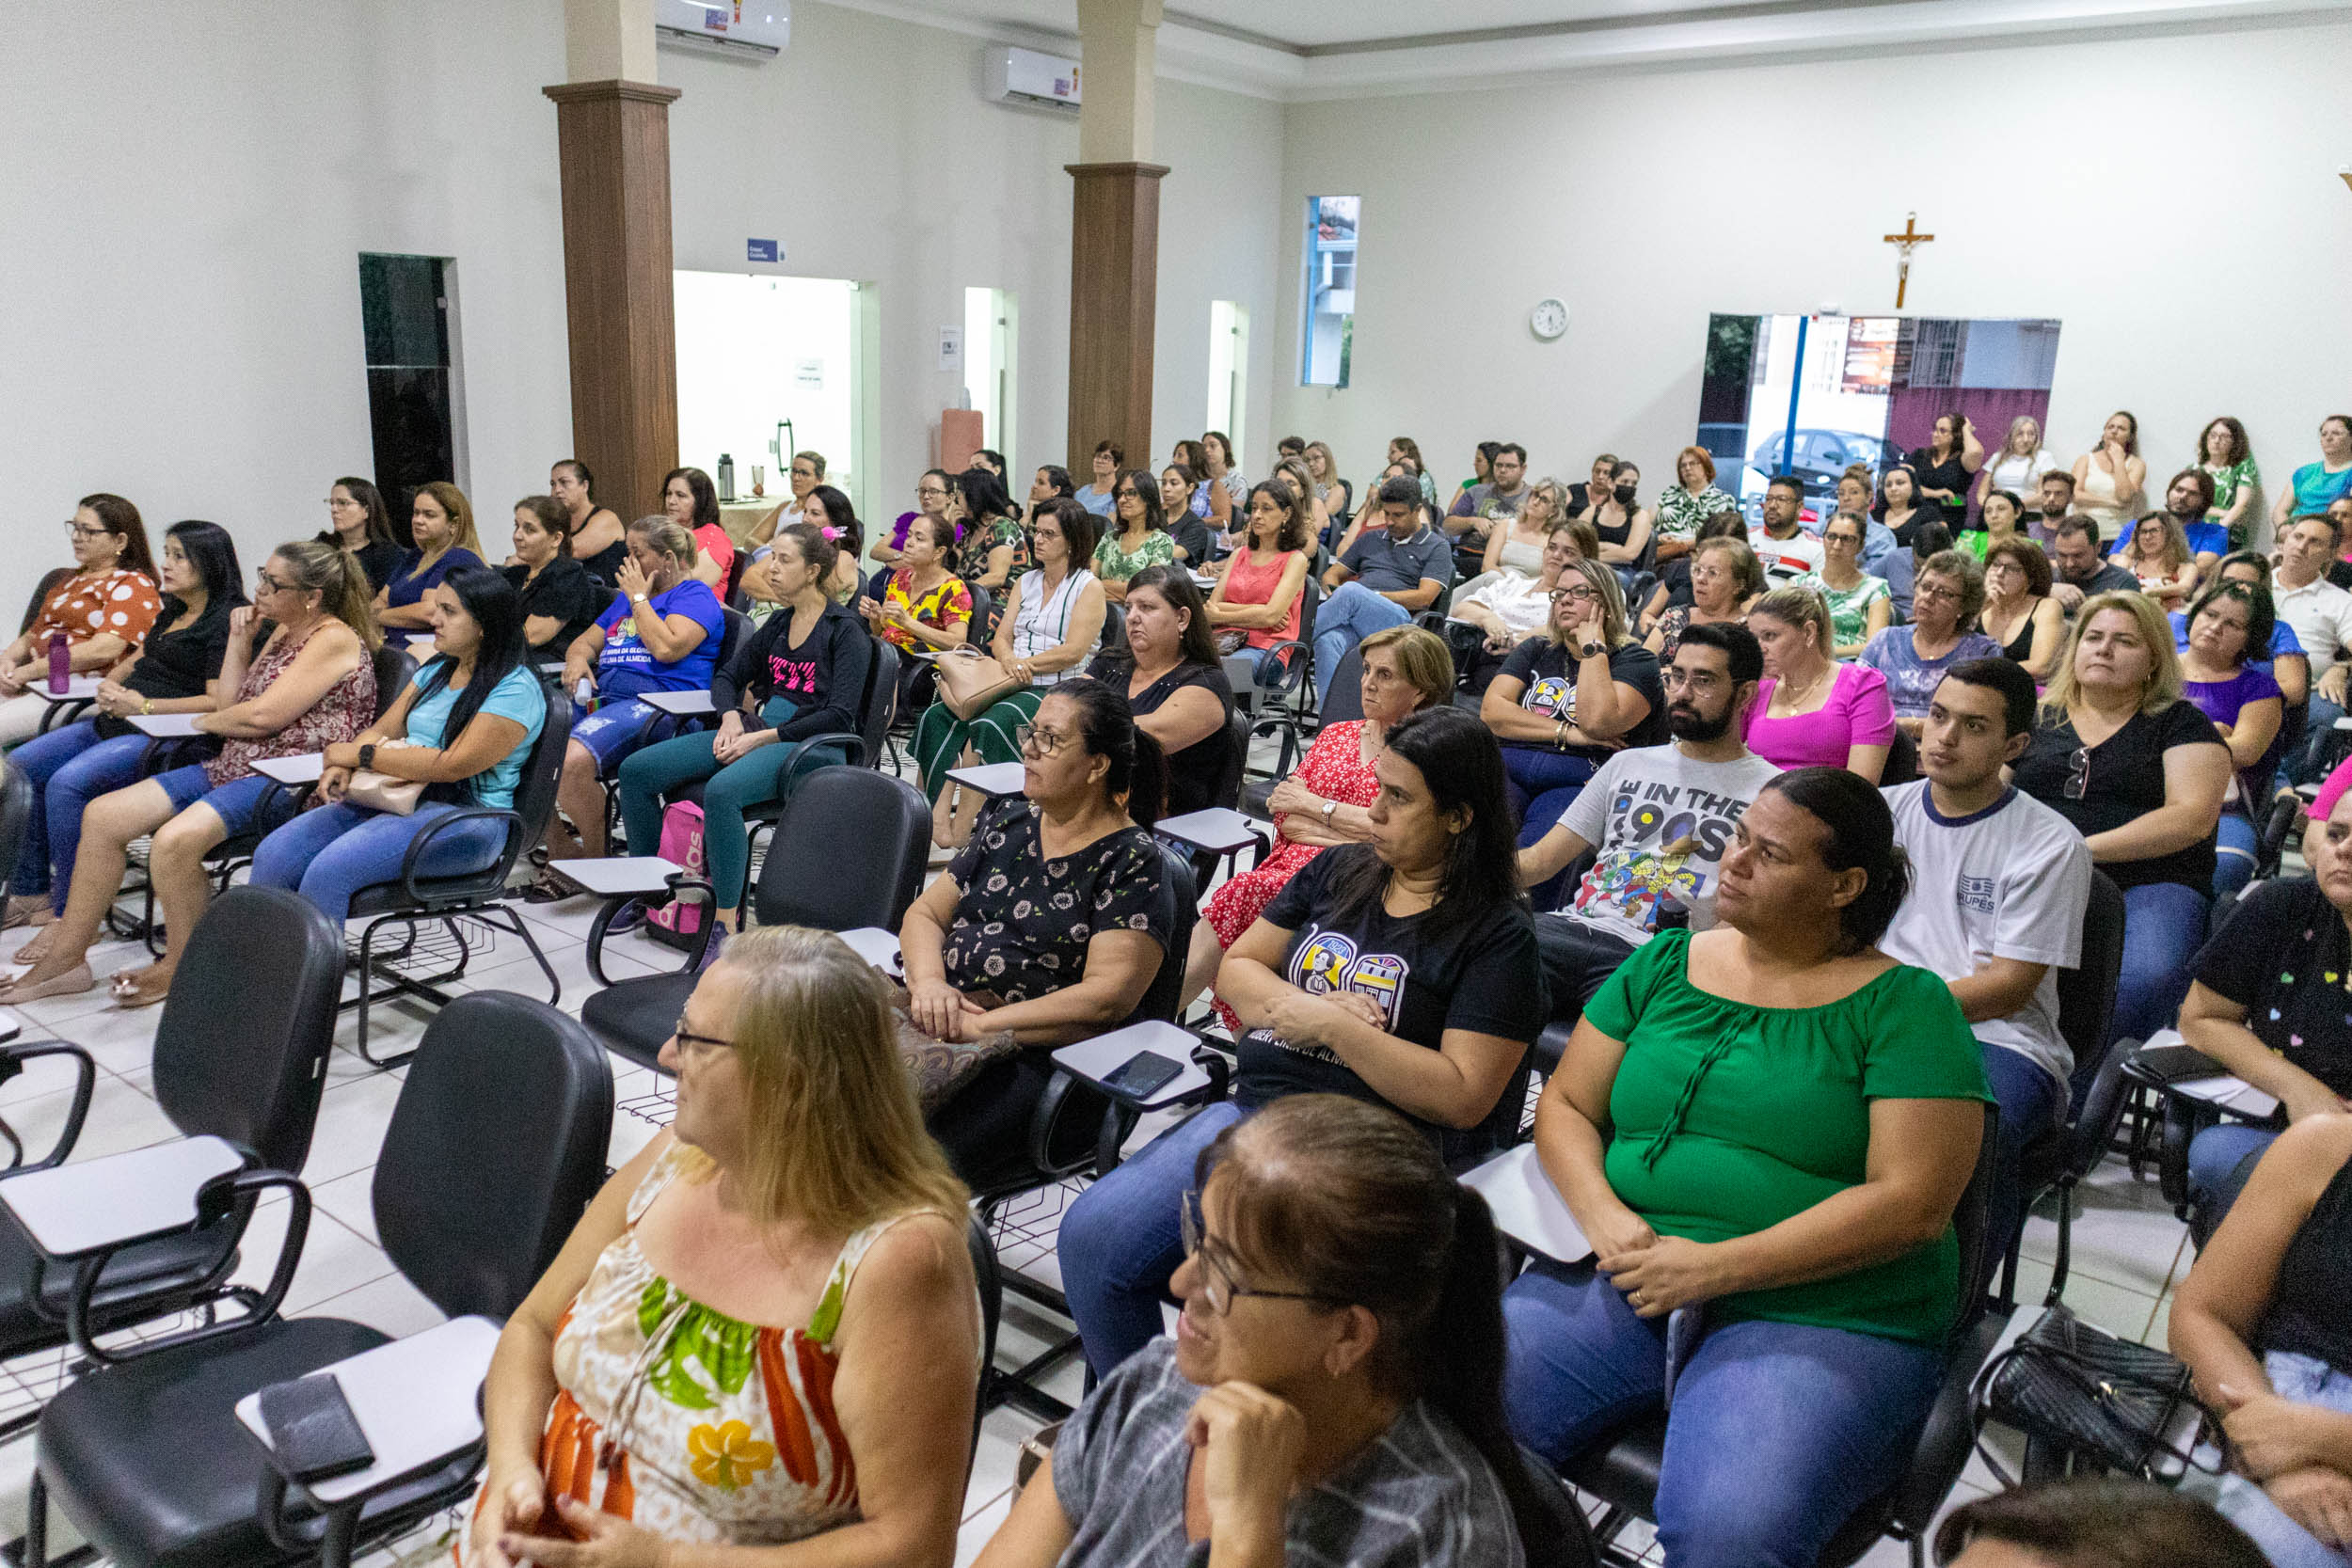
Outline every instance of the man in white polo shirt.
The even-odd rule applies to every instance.
[[[1884,789],[1899,842],[1913,865],[1913,886],[1878,946],[1889,956],[1943,976],[1979,1038],[1987,1078],[1999,1106],[1993,1180],[1988,1195],[1988,1231],[1994,1253],[2004,1251],[2020,1217],[2019,1163],[2022,1149],[2061,1119],[2069,1100],[2073,1055],[2059,1032],[2056,970],[2077,966],[2093,867],[2087,843],[2064,816],[2004,782],[2002,768],[2021,754],[2032,735],[2037,696],[2034,682],[2016,662],[1996,657],[1957,663],[1936,687],[1919,742],[1922,780]]]
[[[2304,737],[2287,749],[2285,770],[2289,784],[2316,781],[2329,732],[2346,708],[2347,667],[2343,661],[2352,647],[2352,594],[2327,579],[2339,546],[2334,527],[2324,515],[2295,518],[2280,540],[2280,555],[2272,592],[2277,616],[2293,628],[2309,659],[2312,684]]]

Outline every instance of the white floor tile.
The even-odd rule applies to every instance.
[[[955,1568],[965,1568],[975,1560],[1008,1515],[1012,1502],[1012,1493],[1009,1489],[976,1508],[959,1531]]]
[[[307,1182],[318,1184],[373,1166],[389,1117],[402,1086],[402,1075],[389,1071],[330,1084],[324,1096],[308,1162],[302,1174]]]
[[[300,1315],[331,1317],[359,1322],[395,1338],[405,1338],[446,1321],[439,1309],[395,1270],[367,1284],[318,1302]]]
[[[328,1214],[375,1246],[381,1244],[373,1211],[373,1187],[374,1172],[373,1165],[328,1180],[307,1180],[315,1209]]]
[[[131,1073],[152,1066],[154,1039],[165,1009],[161,1006],[127,1009],[101,1007],[41,1031],[70,1040],[87,1050],[100,1068],[118,1074]]]
[[[391,1274],[392,1266],[379,1248],[314,1206],[298,1264],[283,1307],[288,1314],[300,1314],[321,1303]],[[279,1258],[289,1209],[286,1199],[275,1198],[260,1206],[240,1245],[240,1261],[232,1278],[260,1290],[265,1285]]]
[[[2096,1278],[2153,1296],[2164,1289],[2185,1244],[2186,1228],[2156,1196],[2153,1206],[2128,1181],[2122,1187],[2086,1184],[2074,1194],[2076,1209],[2072,1227],[2070,1276]],[[2051,1262],[2056,1258],[2057,1229],[2055,1218],[2037,1213],[2027,1219],[2021,1243],[2022,1257]]]

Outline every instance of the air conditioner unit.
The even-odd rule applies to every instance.
[[[1075,117],[1080,108],[1080,68],[1078,62],[1018,47],[995,46],[985,55],[985,89],[991,101],[1042,107]]]
[[[658,0],[655,18],[657,37],[661,41],[739,58],[771,59],[789,46],[790,0]]]

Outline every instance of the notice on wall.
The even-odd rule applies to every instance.
[[[942,326],[939,330],[937,370],[944,372],[960,372],[963,365],[963,328],[960,326]]]
[[[821,390],[823,387],[825,364],[823,358],[807,358],[797,361],[795,377],[798,387],[811,390]]]
[[[783,261],[785,252],[781,242],[771,239],[749,238],[747,242],[747,261],[753,262],[775,263]]]

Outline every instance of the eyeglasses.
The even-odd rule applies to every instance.
[[[1052,757],[1070,741],[1071,737],[1058,732],[1041,729],[1034,723],[1026,722],[1016,725],[1014,732],[1015,743],[1025,753],[1033,751],[1040,757]]]
[[[1662,673],[1663,684],[1668,689],[1684,689],[1700,693],[1711,691],[1724,684],[1723,678],[1711,672],[1686,673],[1677,666],[1668,666]]]
[[[294,584],[282,582],[273,578],[265,568],[256,568],[256,580],[258,591],[262,593],[271,593],[293,590]]]
[[[701,1053],[733,1048],[736,1042],[722,1038],[690,1032],[685,1026],[685,1021],[682,1016],[671,1034],[682,1049]]]
[[[946,488],[935,485],[918,486],[918,497],[944,497],[948,493]]]
[[[1598,598],[1597,592],[1588,585],[1581,585],[1577,587],[1554,589],[1549,596],[1553,602],[1592,602]]]
[[[86,528],[79,526],[75,520],[68,519],[63,525],[66,531],[73,539],[87,541],[95,539],[110,531],[103,528]]]
[[[329,497],[325,503],[331,509],[350,508],[358,509],[360,505],[356,499],[348,497]]]
[[[2070,770],[2062,787],[2062,794],[2065,799],[2080,800],[2086,797],[2088,788],[2091,750],[2086,746],[2077,749],[2070,757]]]
[[[1961,590],[1945,586],[1921,586],[1915,589],[1915,601],[1960,602],[1963,596]]]
[[[1183,1195],[1180,1210],[1180,1232],[1186,1259],[1198,1259],[1201,1266],[1203,1293],[1212,1311],[1220,1318],[1229,1314],[1234,1300],[1244,1298],[1296,1300],[1335,1306],[1331,1298],[1312,1292],[1266,1290],[1245,1287],[1235,1282],[1228,1266],[1214,1253],[1204,1249],[1207,1242],[1199,1192],[1188,1190]]]

